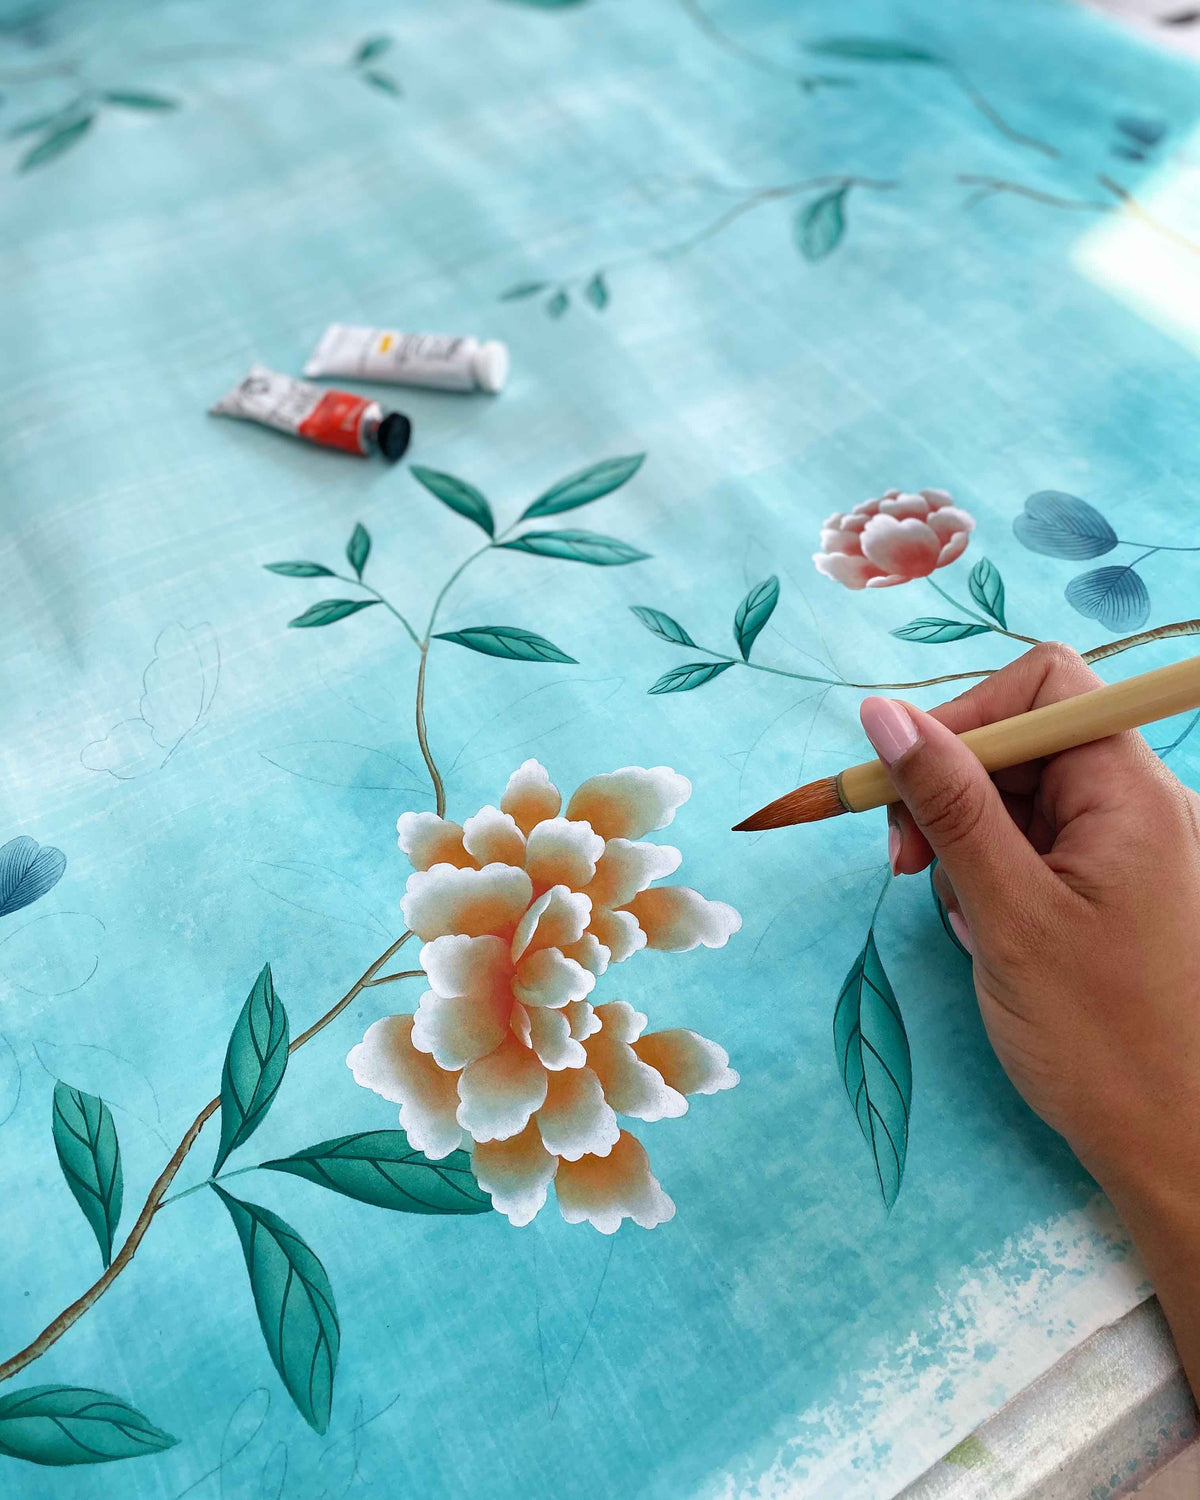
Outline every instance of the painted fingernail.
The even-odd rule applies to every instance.
[[[959,911],[950,909],[947,912],[947,917],[954,934],[968,953],[973,954],[973,944],[969,927],[965,919]]]
[[[889,864],[893,875],[898,874],[898,861],[901,850],[902,840],[900,830],[896,825],[889,822],[887,847]]]
[[[919,742],[920,736],[909,714],[899,702],[880,697],[868,697],[860,706],[860,718],[864,731],[883,762],[890,766]]]

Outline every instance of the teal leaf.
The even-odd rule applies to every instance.
[[[558,319],[568,310],[570,303],[569,295],[565,290],[560,288],[547,301],[545,305],[545,311],[551,318]]]
[[[735,614],[734,627],[735,638],[744,660],[748,661],[753,644],[768,621],[778,602],[779,592],[778,578],[773,575],[751,589],[739,605]]]
[[[371,547],[371,542],[369,534],[361,523],[357,523],[346,548],[347,559],[354,570],[360,580],[368,558]]]
[[[631,610],[646,628],[659,637],[674,644],[692,647],[696,645],[686,630],[671,617],[660,610],[646,606],[631,606]]]
[[[211,1174],[216,1175],[231,1152],[250,1138],[265,1116],[282,1081],[288,1058],[289,1025],[285,1008],[275,993],[269,963],[262,969],[236,1021],[228,1044],[221,1082],[221,1138]]]
[[[495,533],[494,518],[488,501],[474,486],[449,474],[410,464],[410,473],[427,489],[454,511],[478,525],[492,538]]]
[[[152,1425],[141,1412],[116,1396],[91,1388],[56,1385],[40,1385],[0,1396],[0,1454],[45,1466],[66,1466],[101,1463],[161,1452],[175,1445],[178,1439]]]
[[[90,112],[53,130],[20,159],[17,170],[27,171],[54,159],[78,143],[90,128],[95,118],[94,113]]]
[[[1102,567],[1073,578],[1065,590],[1066,601],[1082,615],[1095,619],[1111,632],[1136,630],[1145,624],[1150,612],[1151,603],[1148,589],[1144,581],[1131,565]]]
[[[391,76],[377,70],[368,70],[363,75],[366,81],[373,87],[394,97],[399,97],[403,95],[403,89],[399,82]]]
[[[486,655],[517,661],[577,664],[577,659],[570,657],[542,636],[514,627],[492,625],[466,628],[452,632],[440,633],[434,638],[451,642]]]
[[[320,1435],[327,1431],[341,1333],[332,1288],[321,1261],[291,1226],[267,1208],[235,1198],[213,1182],[212,1186],[230,1214],[239,1235],[261,1327],[268,1352],[288,1392],[303,1417]]]
[[[970,593],[975,602],[1005,630],[1007,627],[1005,612],[1005,588],[999,571],[989,559],[981,558],[972,569],[968,583]]]
[[[603,272],[597,271],[585,287],[585,295],[590,304],[598,311],[603,311],[607,306],[610,300],[610,295]]]
[[[594,565],[609,566],[626,564],[646,559],[649,555],[617,539],[582,530],[529,532],[509,542],[501,544],[503,548],[541,556],[565,559]]]
[[[872,927],[840,990],[834,1017],[834,1042],[838,1067],[863,1135],[872,1152],[879,1186],[886,1209],[892,1208],[898,1194],[905,1166],[912,1084],[910,1051],[902,1016],[877,951]]]
[[[171,111],[180,108],[178,101],[172,98],[142,91],[124,90],[105,90],[101,97],[108,103],[122,107],[145,111]]]
[[[647,456],[643,453],[604,460],[558,482],[536,499],[519,518],[523,520],[562,513],[591,502],[619,488],[635,475]]]
[[[287,561],[268,564],[264,565],[265,570],[282,576],[296,578],[308,578],[326,576],[335,576],[332,570],[322,565],[305,561]]]
[[[970,960],[972,956],[962,943],[949,921],[947,910],[933,881],[934,872],[938,862],[934,860],[929,869],[930,881],[930,892],[943,929],[956,949]]]
[[[1062,492],[1048,490],[1035,493],[1026,500],[1023,512],[1014,519],[1013,530],[1018,540],[1029,550],[1046,555],[1074,560],[1088,560],[1108,552],[1119,543],[1117,535],[1103,515],[1092,506],[1078,497]]]
[[[470,1154],[459,1148],[435,1162],[411,1146],[404,1131],[393,1129],[357,1133],[322,1142],[284,1158],[259,1163],[263,1169],[289,1173],[358,1201],[396,1211],[430,1215],[477,1214],[491,1211],[491,1197],[480,1188],[472,1173]]]
[[[362,600],[328,599],[312,605],[299,616],[287,622],[290,628],[313,628],[327,626],[374,605],[380,601],[371,599]]]
[[[57,1156],[66,1182],[96,1236],[105,1269],[110,1265],[113,1243],[122,1207],[123,1181],[118,1139],[111,1111],[100,1098],[56,1081],[53,1098],[52,1133]]]
[[[960,640],[990,631],[993,627],[977,622],[961,621],[932,617],[922,617],[913,620],[889,633],[902,640],[928,644],[940,644]]]
[[[648,689],[649,694],[656,695],[694,690],[709,682],[736,663],[731,660],[727,661],[718,660],[711,662],[696,662],[684,664],[665,673]]]
[[[381,55],[392,47],[394,41],[390,36],[382,35],[368,39],[361,44],[354,55],[352,65],[359,66]]]
[[[915,63],[942,65],[943,59],[925,49],[913,46],[900,40],[863,37],[832,37],[808,43],[807,50],[818,55],[834,57],[850,61]]]
[[[844,203],[849,184],[844,184],[798,210],[795,222],[795,235],[797,244],[805,258],[813,262],[823,259],[835,249],[842,239],[845,228]]]
[[[0,917],[12,913],[41,898],[59,882],[66,868],[66,856],[57,848],[40,845],[28,835],[21,835],[0,846]]]
[[[547,289],[549,283],[543,280],[518,283],[501,294],[500,301],[520,300],[531,297]]]

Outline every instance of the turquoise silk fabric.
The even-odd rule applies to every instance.
[[[1094,1183],[1014,1094],[986,1045],[968,972],[922,877],[887,884],[882,814],[750,837],[729,826],[782,791],[865,757],[856,706],[873,683],[930,706],[1044,638],[1070,641],[1111,678],[1179,659],[1195,646],[1200,527],[1194,504],[1198,237],[1178,190],[1197,161],[1195,72],[1066,0],[540,0],[8,2],[0,10],[0,448],[4,472],[0,629],[0,1174],[5,1200],[0,1342],[0,1493],[25,1500],[464,1498],[884,1497],[907,1483],[1057,1356],[1148,1289]],[[513,373],[498,397],[346,384],[412,416],[413,446],[394,468],[205,413],[255,362],[296,374],[329,320],[504,339]],[[1200,736],[1186,717],[1147,732],[1181,777],[1200,778]]]

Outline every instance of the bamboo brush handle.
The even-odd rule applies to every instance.
[[[959,736],[989,773],[1046,756],[1200,707],[1200,655],[1175,664],[1155,670],[965,732]],[[837,779],[840,796],[850,812],[864,811],[900,800],[887,771],[878,759],[845,769]]]

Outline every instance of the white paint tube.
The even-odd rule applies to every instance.
[[[210,409],[210,413],[254,421],[315,443],[366,456],[377,447],[389,461],[396,462],[406,450],[411,433],[410,419],[398,412],[384,413],[379,403],[354,393],[326,389],[255,364],[245,378]]]
[[[500,392],[507,378],[509,365],[508,349],[502,342],[433,334],[418,334],[334,323],[329,326],[304,367],[305,376],[349,376],[361,379],[446,390]]]

